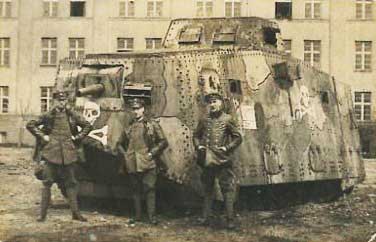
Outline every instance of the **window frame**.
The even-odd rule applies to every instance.
[[[117,40],[117,47],[116,52],[129,52],[134,50],[134,38],[132,37],[118,37]],[[119,41],[122,41],[124,46],[124,48],[120,48],[119,45]],[[131,44],[132,48],[127,47],[129,46],[129,43],[131,43],[133,44]],[[130,42],[128,43],[129,40]]]
[[[51,18],[58,17],[58,9],[59,1],[57,0],[43,0],[43,17],[47,17]],[[48,6],[48,11],[47,14],[45,10],[46,6],[46,3]]]
[[[196,13],[196,17],[213,17],[214,1],[212,0],[197,0],[195,1]],[[198,9],[199,11],[199,7],[198,4],[200,3],[202,3],[202,15],[200,15]],[[208,9],[209,8],[208,6],[209,2],[211,5],[211,11],[209,15]]]
[[[0,0],[0,6],[1,4],[0,11],[0,18],[10,18],[12,17],[12,13],[13,1],[11,0]]]
[[[156,48],[156,41],[160,41],[160,48],[162,48],[163,47],[162,44],[162,38],[158,38],[152,37],[150,38],[145,38],[145,49],[150,49],[148,50],[155,49],[160,49],[158,48]],[[147,48],[148,44],[148,41],[152,41],[152,48]]]
[[[292,56],[292,39],[283,39],[284,52],[289,56]],[[286,42],[287,42],[291,43],[289,44],[290,48],[288,49],[285,48],[286,44]]]
[[[50,110],[52,106],[53,95],[52,94],[53,86],[40,86],[40,109],[41,113],[42,113],[46,112]],[[44,87],[46,90],[46,96],[43,96],[43,91]],[[45,101],[46,103],[45,107],[46,105],[45,111],[44,108],[43,102]]]
[[[119,0],[119,17],[135,17],[135,5],[136,1],[134,0]],[[132,3],[133,5],[133,9],[129,6],[131,6]],[[124,6],[121,5],[124,4]],[[123,13],[125,14],[122,14]]]
[[[291,20],[292,18],[292,9],[293,11],[292,1],[290,0],[278,0],[276,1],[275,2],[275,13],[274,18],[278,20]],[[278,16],[277,13],[278,8],[277,7],[278,4],[287,4],[291,5],[289,7],[289,16]]]
[[[305,3],[305,19],[321,19],[322,17],[322,0],[306,0]],[[315,13],[316,9],[315,4],[319,4],[319,16],[316,16]],[[310,5],[310,13],[307,13],[307,5]]]
[[[42,37],[41,40],[41,64],[39,65],[44,66],[55,66],[57,65],[58,55],[58,47],[57,38],[55,37]],[[47,62],[43,62],[43,52],[46,51],[47,51]],[[52,52],[55,51],[55,53],[56,59],[54,64],[52,61]],[[48,41],[48,45],[47,47],[43,47],[43,40],[47,40]],[[52,47],[53,43],[51,42],[56,41],[56,47]]]
[[[355,63],[354,71],[357,72],[372,72],[373,68],[372,67],[372,54],[373,42],[371,41],[357,41],[356,39],[355,44]],[[361,60],[361,66],[362,67],[358,68],[357,63],[357,57],[360,56]],[[369,56],[370,61],[369,66],[369,68],[366,68],[366,57]],[[370,50],[368,51],[364,50],[366,49],[366,44],[369,43],[370,43]],[[357,48],[357,44],[361,44],[361,51],[358,51]]]
[[[240,0],[225,0],[224,3],[224,16],[227,17],[241,17],[242,15],[242,1]],[[226,5],[230,3],[231,5],[231,13],[229,16],[227,12],[227,7]],[[237,4],[239,4],[239,15],[234,14],[236,13],[235,9]]]
[[[355,19],[358,20],[371,20],[373,19],[373,15],[374,1],[372,0],[355,0]],[[370,7],[370,16],[367,16],[367,7]],[[358,9],[360,6],[360,17],[358,14]]]
[[[9,86],[0,86],[0,114],[7,114],[9,113]],[[7,90],[7,94],[8,94],[6,97],[4,94],[5,90]],[[6,105],[6,110],[4,113],[4,105]],[[6,104],[4,104],[5,100],[7,100]]]
[[[0,38],[0,67],[10,67],[10,61],[11,43],[10,38],[6,37],[4,38]],[[5,47],[5,44],[7,40],[8,42],[8,47]],[[7,65],[6,63],[5,61],[7,55]],[[5,53],[8,52],[8,54],[6,55]]]
[[[86,12],[86,0],[70,0],[70,15],[68,16],[75,18],[86,17],[87,13]],[[73,8],[72,4],[74,4],[75,3],[83,3],[83,10],[82,15],[72,15],[73,11],[72,12]]]
[[[304,44],[303,49],[304,47],[303,56],[304,54],[303,58],[304,62],[308,63],[312,66],[318,68],[322,67],[321,66],[321,59],[322,41],[320,40],[304,40]],[[315,54],[319,54],[319,62],[315,62],[314,60],[315,58]],[[307,51],[305,47],[306,47],[306,42],[310,42],[310,49]],[[319,50],[315,50],[315,43],[319,43]],[[307,55],[305,54],[310,54],[310,57],[308,62],[305,57]]]
[[[69,53],[69,58],[77,58],[75,59],[83,58],[85,54],[85,38],[79,37],[78,38],[74,37],[75,38],[70,38],[68,39]],[[79,41],[83,41],[83,47],[80,47],[80,45]],[[73,41],[74,45],[74,47],[71,46],[71,41]],[[74,56],[71,56],[71,53],[74,53]],[[81,52],[83,53],[80,53]]]
[[[358,121],[371,121],[372,117],[372,92],[370,91],[355,91],[353,96],[354,100],[354,111],[355,119]],[[369,118],[367,119],[365,119],[365,107],[368,106],[369,108]],[[360,107],[360,119],[358,119],[356,111],[357,107]],[[365,99],[365,94],[369,94],[369,102],[364,101]],[[360,101],[356,101],[357,99],[357,94],[360,94]]]
[[[163,17],[163,13],[164,1],[162,0],[147,0],[146,3],[146,16],[150,18],[159,18]],[[158,13],[157,8],[158,10],[158,6],[159,2],[161,5],[160,14],[156,14]],[[149,12],[149,4],[151,3],[153,8],[151,12]]]

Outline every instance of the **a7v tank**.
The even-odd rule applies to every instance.
[[[163,175],[175,183],[191,188],[200,195],[202,189],[199,180],[200,169],[195,163],[195,153],[192,142],[192,134],[200,117],[207,114],[203,96],[213,86],[219,86],[225,101],[226,111],[237,119],[244,140],[233,156],[240,186],[266,185],[315,181],[339,181],[346,185],[352,185],[363,180],[365,175],[364,166],[360,154],[359,134],[353,115],[351,92],[348,87],[325,73],[285,53],[279,40],[280,30],[276,23],[261,18],[249,17],[243,18],[179,19],[172,21],[165,37],[162,49],[121,53],[89,54],[83,59],[65,59],[60,62],[55,85],[61,85],[70,92],[76,107],[95,128],[82,144],[86,162],[80,167],[81,195],[101,197],[123,197],[129,194],[127,176],[118,173],[119,161],[116,146],[121,132],[127,125],[130,113],[122,95],[148,96],[151,101],[146,112],[158,121],[164,132],[169,144],[161,157]]]

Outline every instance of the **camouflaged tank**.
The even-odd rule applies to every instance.
[[[80,60],[64,59],[59,65],[56,83],[70,90],[77,110],[95,127],[83,143],[86,162],[80,169],[81,195],[100,197],[126,197],[130,195],[127,177],[118,174],[119,160],[116,151],[116,143],[129,118],[128,108],[122,95],[147,97],[152,100],[147,112],[159,122],[168,140],[169,146],[164,152],[161,159],[165,165],[163,175],[179,186],[189,188],[200,194],[202,190],[199,177],[200,171],[195,162],[195,153],[192,142],[192,133],[200,117],[206,113],[204,95],[214,86],[218,86],[225,99],[225,111],[237,118],[243,138],[241,146],[235,151],[234,158],[240,186],[253,186],[316,181],[337,181],[349,186],[364,180],[365,174],[364,165],[360,155],[359,136],[353,113],[353,106],[350,88],[321,71],[298,59],[291,57],[284,52],[280,40],[280,30],[276,22],[254,17],[240,18],[177,19],[172,21],[165,37],[162,49],[121,53],[89,54]]]

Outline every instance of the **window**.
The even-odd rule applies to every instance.
[[[41,87],[41,112],[46,112],[50,110],[52,103],[52,87]]]
[[[119,16],[122,17],[133,17],[135,14],[135,0],[121,0],[119,3]]]
[[[373,4],[373,0],[356,0],[356,19],[366,20],[367,19],[372,19],[373,11],[372,12]]]
[[[87,3],[83,0],[71,0],[70,3],[70,16],[73,17],[81,17],[85,16],[85,3]]]
[[[0,0],[0,17],[11,17],[12,4],[11,0]]]
[[[10,38],[0,38],[0,66],[4,66],[9,67],[10,65]]]
[[[292,2],[290,1],[279,1],[275,2],[275,18],[278,19],[291,19],[292,15]]]
[[[321,17],[321,0],[310,0],[305,2],[305,18],[308,19],[320,19]]]
[[[58,0],[44,0],[43,3],[43,16],[46,17],[57,17],[58,7]]]
[[[321,41],[319,40],[304,40],[304,61],[310,63],[311,66],[320,67],[321,57]]]
[[[241,16],[241,1],[239,0],[226,0],[225,3],[225,17],[237,17]]]
[[[117,41],[117,52],[123,52],[132,51],[134,47],[134,39],[132,38],[118,38]]]
[[[9,87],[7,86],[0,86],[0,113],[8,113],[9,101]]]
[[[83,38],[69,38],[69,57],[72,58],[81,58],[84,56],[85,50],[85,39]]]
[[[213,14],[213,0],[197,0],[196,3],[196,16],[199,17],[211,17]]]
[[[371,71],[372,69],[372,41],[355,41],[355,70],[358,71]]]
[[[150,17],[161,17],[162,15],[163,1],[153,0],[148,0],[147,5],[147,16]]]
[[[57,59],[57,38],[42,38],[42,57],[41,64],[44,65],[56,65]]]
[[[370,120],[371,118],[371,92],[355,92],[354,95],[354,102],[355,116],[357,120],[362,121]]]
[[[7,142],[6,139],[7,141],[7,133],[5,132],[0,132],[0,144],[3,144]]]
[[[290,56],[291,56],[292,44],[292,40],[290,39],[286,39],[284,40],[283,41],[284,49],[286,54]]]
[[[160,38],[147,38],[145,39],[146,41],[146,49],[157,49],[162,47],[162,39]]]

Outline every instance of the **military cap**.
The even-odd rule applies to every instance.
[[[53,93],[53,98],[56,99],[60,100],[64,100],[68,99],[68,93],[66,91],[56,90]]]
[[[139,108],[144,107],[145,102],[144,101],[143,99],[139,98],[134,98],[129,100],[129,104],[131,108],[135,109]]]

